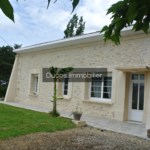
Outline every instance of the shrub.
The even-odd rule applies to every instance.
[[[60,115],[60,114],[57,110],[55,115],[54,111],[51,111],[49,112],[50,116],[55,117],[59,117]]]

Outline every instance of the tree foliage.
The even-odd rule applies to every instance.
[[[7,90],[7,86],[3,85],[4,86],[0,86],[0,98],[6,97],[5,96]]]
[[[14,21],[13,8],[9,1],[10,0],[0,0],[0,7],[4,14],[13,21]]]
[[[14,47],[10,46],[4,46],[0,47],[0,85],[1,87],[4,83],[4,85],[8,85],[9,80],[13,66],[15,58],[15,52],[14,54],[13,49],[16,49],[21,47],[21,45],[15,44]]]
[[[121,35],[120,33],[123,28],[130,26],[133,24],[134,24],[132,30],[137,31],[142,30],[146,33],[144,34],[148,34],[150,19],[150,0],[122,0],[124,1],[120,1],[114,4],[108,9],[107,14],[112,14],[111,20],[112,19],[111,23],[108,27],[107,25],[102,28],[101,33],[104,32],[104,41],[110,40],[116,44],[116,45],[120,44],[120,39]]]
[[[73,15],[72,19],[68,22],[66,29],[64,32],[65,35],[64,38],[71,37],[77,35],[83,34],[85,29],[85,22],[83,22],[83,17],[80,17],[80,21],[77,15],[75,15],[77,14]]]
[[[10,2],[8,1],[10,0],[0,0],[0,7],[4,14],[10,19],[14,22],[15,22],[14,17],[14,13],[13,15],[14,11],[13,8]],[[80,0],[71,0],[72,2],[72,6],[73,8],[72,13],[76,7],[79,3]],[[47,8],[48,10],[51,0],[48,0],[48,3]],[[54,3],[58,1],[56,0],[55,0]],[[19,1],[17,0],[16,0],[17,2]]]
[[[53,102],[53,111],[50,112],[51,115],[55,117],[58,116],[59,113],[57,111],[57,100],[61,100],[64,98],[57,98],[56,94],[57,92],[56,84],[58,80],[60,80],[61,77],[63,77],[61,76],[70,72],[75,68],[71,67],[64,68],[59,71],[58,72],[58,68],[56,67],[52,67],[54,66],[50,67],[50,72],[53,77],[54,83],[54,95],[52,96],[53,100],[50,101]]]

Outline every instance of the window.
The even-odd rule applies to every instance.
[[[63,98],[65,100],[70,100],[72,95],[72,80],[71,80],[67,78],[66,78],[61,81],[63,82],[58,82],[57,86],[58,84],[57,89],[57,97]]]
[[[90,90],[89,95],[90,99],[94,99],[101,100],[106,99],[104,100],[109,100],[111,99],[112,83],[112,75],[108,74],[108,77],[96,78],[92,78],[90,84]]]
[[[132,80],[145,80],[145,74],[132,74]]]
[[[36,95],[38,90],[38,75],[34,75],[34,95]]]
[[[38,84],[39,80],[39,74],[31,74],[30,79],[30,87],[29,94],[32,95],[38,95],[38,91],[39,83]]]
[[[63,83],[62,86],[63,84],[62,91],[62,95],[64,96],[68,96],[69,83],[69,79],[67,78],[65,78]]]

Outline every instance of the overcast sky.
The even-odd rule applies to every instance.
[[[23,46],[26,46],[44,42],[60,39],[64,37],[64,31],[68,22],[72,17],[75,13],[79,16],[83,16],[84,21],[86,22],[85,29],[84,33],[88,33],[98,31],[100,31],[103,26],[110,24],[110,15],[106,17],[106,11],[112,4],[117,2],[119,0],[79,0],[81,1],[77,7],[73,14],[70,14],[72,10],[72,1],[68,0],[58,0],[54,5],[52,0],[50,6],[48,10],[46,9],[48,0],[18,0],[18,4],[15,0],[10,0],[10,2],[13,6],[14,9],[15,23],[14,23],[3,14],[0,9],[0,36],[6,40],[9,45],[19,44],[23,44]],[[0,37],[0,46],[7,45]]]

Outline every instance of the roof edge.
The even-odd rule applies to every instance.
[[[95,38],[90,41],[93,42],[94,40],[101,41],[103,40],[103,35],[105,34],[100,34],[99,30],[98,32],[86,34],[73,37],[57,40],[53,41],[40,44],[33,45],[13,50],[13,52],[18,53],[26,53],[39,51],[44,50],[52,49],[56,48],[61,47],[69,46],[83,43],[86,43],[86,39],[88,44],[89,40],[89,38],[93,38],[91,37]],[[127,30],[121,31],[121,33],[122,37],[144,33],[143,31],[139,31],[135,32],[130,29],[131,30]]]

